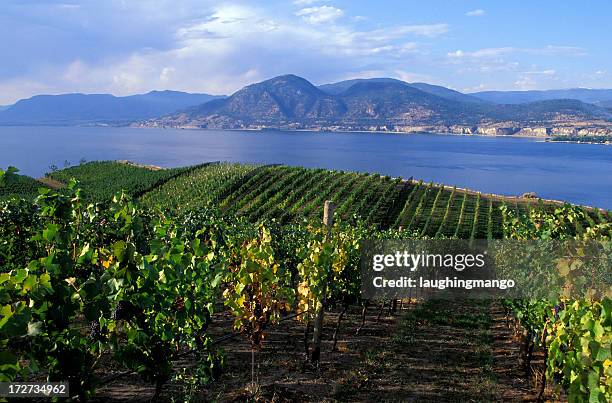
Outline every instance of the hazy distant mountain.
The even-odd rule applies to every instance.
[[[7,109],[9,106],[0,105],[0,111]]]
[[[245,87],[227,98],[217,100],[145,123],[154,126],[184,126],[214,128],[276,127],[289,128],[317,128],[368,129],[374,126],[397,127],[432,125],[442,126],[460,125],[475,126],[483,124],[490,125],[499,122],[513,127],[554,122],[590,121],[598,119],[612,119],[612,114],[604,108],[574,100],[554,100],[518,105],[502,105],[486,102],[475,102],[471,97],[442,87],[419,84],[420,89],[411,84],[392,79],[355,80],[322,86],[318,88],[303,78],[292,75],[284,75]]]
[[[484,100],[449,89],[445,87],[423,83],[409,83],[399,80],[391,78],[371,78],[369,79],[357,79],[347,80],[335,83],[320,85],[322,86],[317,87],[328,94],[337,95],[347,90],[352,86],[359,83],[387,83],[404,84],[420,90],[427,93],[451,100],[473,103],[484,103]]]
[[[433,85],[425,83],[409,83],[409,85],[422,91],[435,95],[448,99],[458,101],[472,103],[484,103],[488,101],[466,94],[441,86]]]
[[[612,100],[612,89],[596,89],[577,88],[573,89],[551,90],[507,91],[491,91],[477,92],[468,94],[486,101],[502,104],[515,104],[556,99],[574,99],[588,103],[595,103],[603,101],[608,101]]]
[[[0,124],[25,124],[40,125],[45,124],[56,125],[67,124],[65,125],[100,123],[119,123],[147,119],[181,110],[191,106],[202,104],[219,97],[203,94],[195,94],[173,91],[154,91],[144,94],[120,97],[107,94],[80,94],[40,95],[22,100],[0,111]]]

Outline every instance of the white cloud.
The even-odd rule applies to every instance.
[[[546,69],[544,70],[532,70],[520,72],[518,75],[518,79],[514,82],[514,86],[519,89],[527,90],[528,89],[540,89],[558,87],[558,85],[562,80],[557,76],[557,72],[553,69]]]
[[[278,23],[272,19],[260,14],[257,10],[242,6],[228,5],[216,8],[210,16],[182,27],[177,30],[175,36],[179,41],[200,40],[220,40],[232,37],[272,31],[278,28]]]
[[[581,48],[572,46],[557,46],[549,45],[542,48],[525,48],[509,47],[485,48],[474,51],[468,52],[461,50],[457,50],[452,52],[448,52],[447,56],[451,58],[462,58],[466,57],[473,58],[494,58],[512,54],[518,54],[520,53],[536,55],[547,55],[552,56],[556,55],[571,56],[583,56],[587,54],[585,50]]]
[[[432,83],[436,81],[432,76],[418,73],[411,72],[403,70],[395,70],[394,75],[397,78],[403,81],[410,82],[423,82]]]
[[[161,48],[144,48],[128,53],[100,59],[74,58],[69,62],[39,69],[35,76],[36,82],[15,81],[9,82],[0,78],[0,104],[12,102],[17,98],[41,92],[54,93],[71,92],[129,94],[146,92],[155,89],[173,89],[192,92],[204,92],[216,94],[229,94],[244,86],[279,74],[294,73],[315,81],[327,80],[331,81],[366,71],[379,71],[378,76],[398,76],[395,70],[403,70],[401,66],[412,65],[421,51],[415,39],[422,36],[435,36],[448,30],[447,24],[391,26],[368,30],[353,26],[353,22],[314,25],[296,20],[293,16],[272,14],[267,10],[247,5],[227,4],[204,11],[198,18],[190,18],[175,26],[169,35],[172,40],[171,45]]]
[[[305,6],[322,2],[322,0],[294,0],[293,3],[294,5],[299,6]]]
[[[579,47],[573,46],[561,46],[549,45],[543,48],[529,49],[524,49],[527,53],[543,55],[551,55],[574,56],[585,56],[589,53],[584,49]]]
[[[476,17],[483,16],[486,14],[485,10],[481,9],[474,9],[476,10],[469,11],[465,13],[465,16],[472,17]]]
[[[531,71],[526,71],[522,73],[524,74],[537,75],[552,76],[556,74],[556,71],[553,69],[545,69],[547,70]]]
[[[330,6],[325,5],[318,7],[311,7],[302,9],[295,13],[295,15],[303,18],[307,23],[312,24],[332,23],[339,18],[343,16],[344,13],[341,9]]]
[[[448,24],[442,23],[437,24],[417,25],[408,25],[402,26],[397,29],[398,33],[407,34],[412,34],[420,36],[435,37],[443,34],[448,32],[449,28]]]
[[[498,48],[487,48],[481,49],[474,51],[468,52],[470,51],[456,50],[457,51],[447,53],[447,56],[453,58],[487,58],[498,57],[512,53],[516,53],[518,50],[517,48],[509,47],[502,47]]]
[[[4,97],[0,99],[0,104],[5,105],[11,104],[20,99],[28,98],[36,94],[53,94],[67,91],[58,88],[54,88],[48,84],[44,82],[46,80],[35,80],[23,77],[25,78],[19,78],[11,79],[0,82],[1,93]]]
[[[58,4],[57,7],[64,10],[76,10],[80,8],[81,6],[77,4],[64,3],[62,4]]]
[[[486,90],[487,88],[487,86],[483,83],[479,83],[478,85],[470,87],[466,87],[462,88],[462,92],[467,93],[482,91]]]
[[[515,81],[514,84],[515,88],[522,90],[528,90],[535,89],[538,87],[537,83],[533,77],[528,76],[524,76]]]
[[[425,82],[432,83],[437,81],[435,78],[429,75],[398,69],[391,71],[380,69],[376,69],[372,70],[364,70],[355,72],[348,75],[342,75],[337,78],[337,81],[357,79],[365,79],[387,77],[395,78],[407,82]]]

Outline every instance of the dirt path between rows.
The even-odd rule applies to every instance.
[[[369,361],[365,362],[372,379],[370,390],[356,397],[356,401],[450,402],[497,401],[536,401],[538,395],[536,386],[525,374],[520,362],[520,345],[513,335],[513,331],[506,325],[505,313],[502,308],[487,301],[426,301],[404,315],[398,324],[395,337]],[[543,396],[548,400],[550,396]]]
[[[369,308],[364,329],[356,336],[361,320],[359,307],[352,307],[340,330],[337,351],[332,351],[331,335],[338,315],[337,310],[326,315],[321,365],[315,366],[306,362],[303,347],[303,324],[292,319],[271,328],[263,349],[255,355],[258,390],[251,389],[251,346],[239,336],[224,344],[226,366],[220,379],[194,393],[193,401],[239,402],[243,401],[280,402],[397,402],[536,401],[537,389],[531,380],[526,377],[520,363],[520,344],[507,324],[503,308],[485,301],[465,302],[432,300],[410,305],[406,304],[393,316],[386,309],[379,321],[378,307]],[[101,389],[96,401],[149,401],[155,389],[133,374]],[[180,384],[168,384],[159,401],[171,401],[184,395],[185,390]],[[217,331],[219,335],[231,330],[231,317],[219,318]]]

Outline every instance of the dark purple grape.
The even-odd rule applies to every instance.
[[[92,321],[90,324],[90,337],[94,340],[98,341],[103,340],[104,336],[102,333],[99,322],[97,321]]]
[[[131,302],[122,300],[117,305],[114,311],[112,316],[114,320],[128,320],[132,319],[134,315],[137,311],[135,306]]]

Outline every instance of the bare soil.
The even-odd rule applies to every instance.
[[[47,186],[53,189],[57,190],[65,187],[66,185],[63,183],[49,177],[42,177],[37,179],[38,181]]]
[[[321,361],[317,366],[306,360],[303,341],[304,325],[296,319],[284,321],[270,328],[262,350],[252,354],[250,344],[240,335],[222,344],[226,357],[226,364],[221,378],[191,395],[193,401],[241,402],[246,401],[269,402],[330,402],[337,401],[366,402],[373,401],[446,402],[491,401],[536,401],[540,385],[525,374],[520,357],[521,345],[512,328],[508,326],[503,309],[487,302],[432,301],[413,304],[404,303],[393,316],[386,307],[379,321],[379,307],[372,306],[368,309],[364,328],[356,334],[361,322],[361,307],[351,307],[341,325],[338,336],[337,351],[332,351],[331,337],[340,310],[326,313]],[[154,387],[141,381],[138,375],[127,375],[99,389],[94,401],[150,401],[154,394]],[[184,385],[169,383],[156,401],[185,401]],[[225,314],[216,317],[215,338],[231,332],[231,318]],[[107,376],[121,369],[105,367],[102,376]],[[186,357],[179,365],[189,365],[190,358]],[[548,389],[544,397],[547,401],[552,399]],[[255,372],[250,371],[253,357],[255,362]]]

